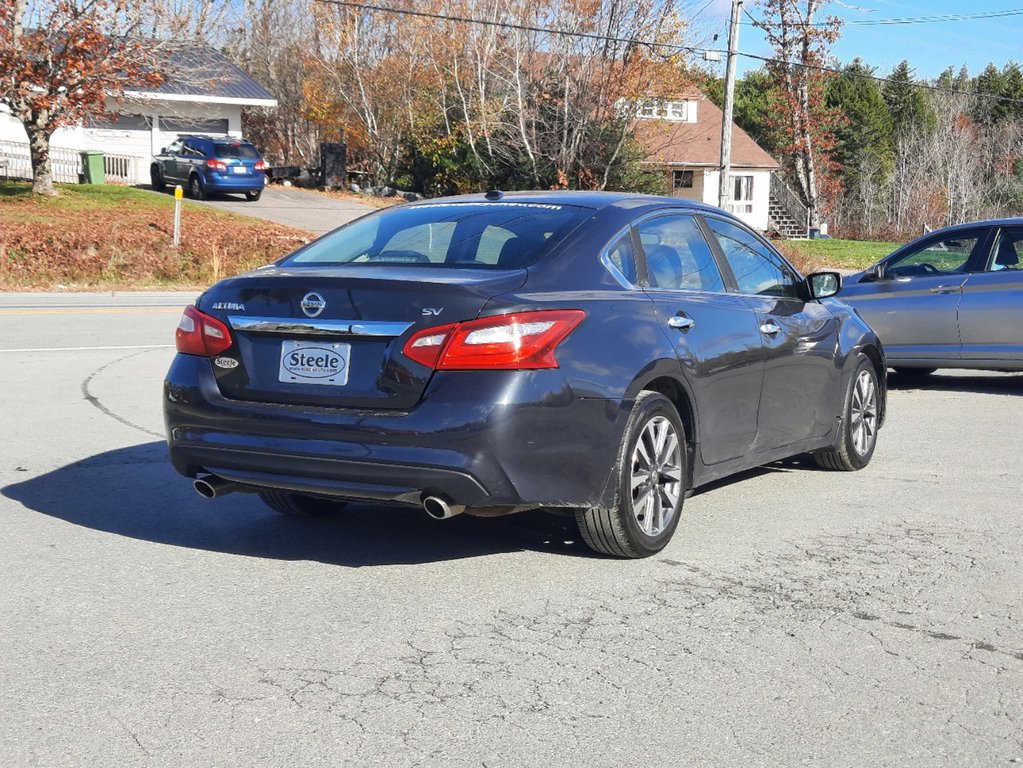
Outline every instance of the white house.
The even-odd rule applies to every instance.
[[[126,90],[123,104],[108,101],[107,111],[118,114],[115,119],[91,119],[81,125],[57,129],[51,140],[51,156],[55,181],[76,182],[80,168],[79,153],[84,150],[104,152],[107,176],[131,184],[148,182],[150,159],[182,132],[240,136],[242,107],[277,107],[276,98],[218,51],[203,46],[174,51],[169,56],[168,76],[160,87],[148,90]],[[10,176],[31,177],[27,136],[21,123],[0,106],[0,153],[10,159]]]
[[[672,196],[718,205],[721,138],[723,115],[720,109],[704,95],[694,92],[672,100],[648,100],[642,103],[637,114],[636,137],[647,153],[647,164],[651,171],[664,173]],[[785,186],[780,179],[771,179],[781,166],[739,127],[733,124],[728,209],[751,226],[761,230],[782,229],[780,203],[772,197]]]

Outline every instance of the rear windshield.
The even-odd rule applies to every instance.
[[[543,256],[592,213],[592,209],[566,205],[517,202],[466,202],[429,204],[390,209],[364,217],[318,240],[283,261],[282,265],[311,265],[404,264],[456,268],[514,269],[532,264]]]
[[[257,160],[261,157],[254,146],[250,144],[222,144],[218,143],[214,145],[215,157],[220,158],[229,158],[252,159]]]

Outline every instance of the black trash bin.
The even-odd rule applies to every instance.
[[[346,178],[346,143],[320,143],[320,184],[325,189],[336,189],[344,186]]]

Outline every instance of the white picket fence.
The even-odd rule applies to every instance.
[[[143,183],[148,180],[148,157],[108,154],[104,154],[104,168],[107,181],[129,184]],[[82,172],[81,154],[79,150],[51,147],[50,152],[51,167],[54,181],[60,183],[79,183]],[[0,157],[8,159],[8,174],[10,178],[32,179],[32,175],[29,148],[29,143],[6,141],[0,141]]]

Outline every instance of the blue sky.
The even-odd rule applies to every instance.
[[[1023,15],[996,19],[881,26],[858,26],[850,23],[843,26],[841,39],[832,48],[832,54],[845,64],[858,56],[885,76],[900,60],[907,59],[920,78],[934,78],[950,65],[957,70],[965,64],[975,76],[991,61],[1000,67],[1010,61],[1023,62]],[[845,0],[834,1],[827,6],[829,12],[848,21],[954,14],[967,14],[1023,9],[1023,0],[977,0],[967,3],[960,0]],[[711,47],[727,48],[727,26],[731,0],[711,0],[702,15],[700,27],[720,34],[718,42]],[[761,55],[771,55],[771,50],[756,27],[745,25],[740,30],[740,50]],[[739,72],[758,68],[758,62],[740,57],[738,64]],[[755,16],[760,16],[756,0],[746,0],[746,8]],[[702,4],[695,0],[697,11]]]

